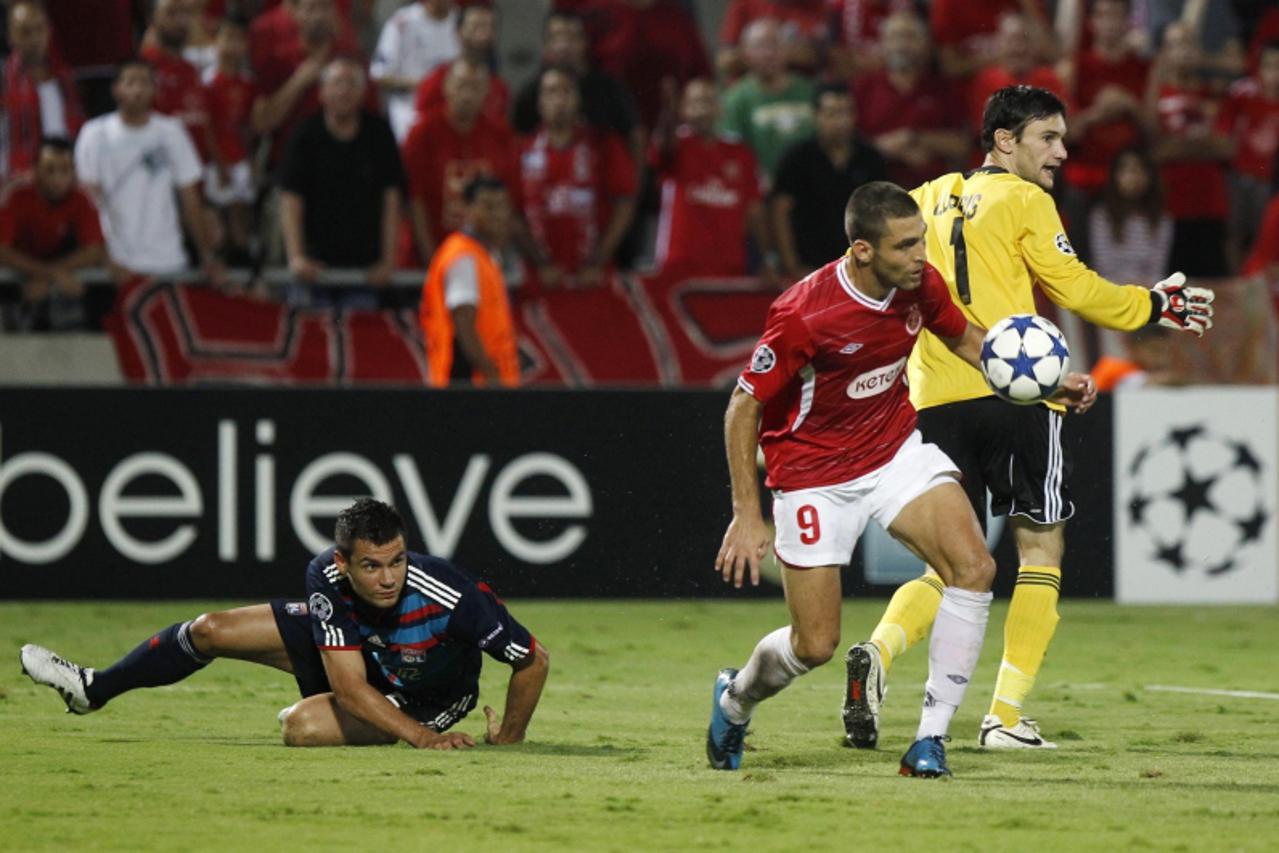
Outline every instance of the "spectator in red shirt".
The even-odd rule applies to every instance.
[[[17,174],[30,169],[34,165],[42,137],[75,137],[84,121],[79,99],[68,69],[50,55],[50,19],[36,2],[18,2],[10,9],[8,34],[11,51],[3,66],[3,120],[7,128],[8,155],[0,164],[0,176]]]
[[[182,55],[193,19],[192,8],[186,0],[157,0],[151,25],[145,34],[140,57],[152,65],[155,72],[156,89],[153,106],[155,112],[178,118],[186,128],[203,162],[225,164],[214,139],[207,95],[195,66],[185,60]]]
[[[333,0],[285,0],[278,7],[257,17],[250,26],[249,51],[255,78],[256,94],[252,114],[253,130],[260,134],[274,134],[271,163],[277,162],[293,129],[300,120],[319,110],[319,78],[326,65],[334,58],[348,58],[364,65],[355,36],[340,17]],[[380,113],[375,87],[365,87],[363,108]]]
[[[938,48],[940,68],[949,77],[968,77],[980,69],[998,60],[1000,54],[998,33],[1001,19],[1007,13],[1024,14],[1030,39],[1031,63],[1053,61],[1058,51],[1054,36],[1039,0],[933,0],[930,7],[930,25],[934,41]]]
[[[1242,267],[1242,275],[1262,275],[1279,280],[1279,195],[1275,195],[1267,205],[1258,233],[1251,250]],[[1276,310],[1279,310],[1279,293],[1275,293]]]
[[[950,82],[929,68],[929,45],[926,24],[912,12],[899,12],[884,20],[881,30],[883,67],[862,75],[853,84],[860,133],[871,141],[888,163],[889,179],[904,187],[914,187],[941,174],[960,167],[969,149],[969,138],[964,129],[965,111]]]
[[[477,3],[460,9],[457,24],[460,55],[454,62],[463,61],[492,69],[497,30],[497,13],[490,5]],[[419,122],[432,113],[443,110],[445,105],[444,82],[452,64],[446,64],[438,67],[421,81],[416,90],[414,104]],[[507,125],[511,97],[508,85],[496,74],[491,74],[483,108],[484,115],[493,124]]]
[[[458,60],[450,64],[444,83],[445,108],[427,115],[412,128],[402,147],[402,156],[409,183],[409,209],[415,253],[408,251],[409,246],[402,239],[400,258],[402,266],[417,266],[427,264],[440,241],[462,225],[465,209],[463,191],[470,178],[482,173],[496,177],[511,190],[513,202],[518,205],[519,174],[514,137],[505,123],[497,124],[483,110],[492,77],[486,64]]]
[[[1157,119],[1159,128],[1153,153],[1160,166],[1167,207],[1174,220],[1173,249],[1168,268],[1183,271],[1188,277],[1212,277],[1226,275],[1228,266],[1224,249],[1227,235],[1228,197],[1224,166],[1233,154],[1231,141],[1213,132],[1219,101],[1198,74],[1200,53],[1195,36],[1186,25],[1178,22],[1165,28],[1162,48],[1153,67],[1147,95],[1147,108]]]
[[[717,128],[720,110],[718,95],[713,81],[698,78],[686,84],[678,108],[680,123],[677,127],[674,91],[656,130],[650,159],[662,189],[655,264],[660,275],[688,277],[741,276],[748,274],[745,234],[749,231],[759,251],[767,255],[770,247],[761,205],[758,168],[751,150],[740,142],[720,135]]]
[[[1093,0],[1089,18],[1092,47],[1080,51],[1068,60],[1066,75],[1078,110],[1070,119],[1070,159],[1065,163],[1064,174],[1067,184],[1094,198],[1105,186],[1111,163],[1119,152],[1140,142],[1146,133],[1144,102],[1150,65],[1135,49],[1135,31],[1130,22],[1130,0]]]
[[[831,42],[830,17],[826,0],[731,0],[720,30],[720,46],[716,59],[716,64],[720,74],[727,79],[734,79],[746,72],[746,62],[740,48],[741,34],[752,21],[764,18],[776,20],[779,24],[783,42],[783,48],[788,67],[795,72],[812,75],[821,71]]]
[[[29,175],[11,187],[0,213],[0,263],[23,276],[21,300],[6,326],[14,330],[35,331],[81,328],[85,326],[84,288],[75,273],[77,269],[105,264],[107,257],[98,214],[88,196],[76,187],[72,146],[65,138],[46,138],[39,147],[33,176]]]
[[[213,135],[224,162],[205,164],[205,198],[223,213],[229,257],[247,261],[250,207],[255,199],[256,190],[249,154],[253,85],[245,73],[247,50],[247,34],[244,24],[236,18],[225,18],[220,22],[215,42],[216,62],[207,89]]]
[[[526,246],[537,269],[538,283],[545,288],[561,285],[584,287],[600,284],[610,266],[612,257],[635,214],[636,171],[621,136],[596,130],[580,121],[580,94],[576,76],[568,69],[548,68],[540,76],[539,111],[542,123],[537,133],[522,139],[520,163],[524,210],[531,232],[531,245]]]
[[[1230,248],[1233,259],[1240,259],[1248,250],[1255,237],[1274,183],[1276,157],[1279,153],[1279,41],[1267,44],[1261,53],[1257,78],[1237,85],[1227,99],[1217,122],[1217,132],[1234,141],[1235,152],[1230,175]]]
[[[1019,13],[1006,13],[999,19],[996,42],[997,48],[997,61],[976,72],[969,83],[969,96],[968,100],[970,123],[973,128],[981,128],[985,104],[991,94],[1005,87],[1021,84],[1049,90],[1068,104],[1067,88],[1050,65],[1038,63],[1034,42],[1034,27],[1029,18]]]
[[[881,68],[883,63],[882,42],[882,27],[888,18],[896,14],[915,11],[918,5],[910,0],[826,0],[830,13],[831,43],[826,63],[826,71],[829,79],[857,79],[864,74]]]

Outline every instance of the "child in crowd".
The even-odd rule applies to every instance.
[[[216,63],[207,79],[213,131],[226,165],[206,163],[205,186],[206,199],[221,212],[226,239],[226,255],[233,264],[248,262],[249,255],[250,214],[256,191],[249,155],[250,115],[254,95],[252,83],[246,74],[247,32],[242,21],[229,17],[221,20],[216,37]]]
[[[1093,269],[1108,280],[1150,286],[1166,276],[1173,232],[1173,223],[1164,206],[1162,185],[1158,171],[1146,149],[1133,147],[1122,150],[1112,162],[1107,183],[1100,201],[1093,208],[1088,219],[1088,236]],[[1098,348],[1103,356],[1118,357],[1123,355],[1122,333],[1102,328]]]

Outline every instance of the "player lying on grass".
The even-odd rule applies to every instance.
[[[928,777],[949,775],[944,746],[950,720],[961,702],[978,659],[988,616],[995,567],[950,457],[921,439],[902,373],[917,336],[926,327],[976,369],[985,329],[968,322],[952,302],[941,275],[925,261],[925,224],[915,200],[894,184],[875,181],[853,192],[844,215],[849,251],[791,288],[771,305],[764,334],[728,405],[725,434],[732,487],[733,516],[716,560],[716,570],[739,587],[747,573],[757,585],[760,562],[773,538],[761,514],[755,461],[757,444],[763,448],[773,501],[776,543],[791,622],[761,640],[743,669],[722,669],[715,682],[706,749],[713,768],[738,769],[753,707],[811,669],[828,662],[840,640],[841,570],[871,517],[937,570],[947,583],[932,634],[924,707],[915,741],[901,760],[901,774]],[[1084,411],[1096,398],[1090,377],[1070,373],[1059,398]]]
[[[334,547],[314,557],[306,571],[307,602],[280,601],[207,614],[163,629],[106,670],[96,670],[74,664],[37,645],[23,645],[20,656],[24,673],[59,692],[71,713],[88,714],[128,690],[172,684],[192,675],[216,658],[239,658],[293,673],[303,698],[279,714],[285,744],[293,746],[386,745],[402,739],[417,748],[462,749],[476,745],[470,734],[447,731],[476,706],[483,651],[512,667],[503,717],[485,705],[487,743],[504,744],[522,741],[548,674],[549,660],[545,648],[514,618],[486,584],[476,582],[446,560],[407,551],[400,514],[385,503],[363,497],[337,516]]]

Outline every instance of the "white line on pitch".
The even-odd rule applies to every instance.
[[[1275,693],[1252,691],[1210,689],[1160,685],[1146,685],[1144,689],[1150,691],[1222,696],[1238,698],[1248,698],[1274,700],[1279,700],[1279,693]]]

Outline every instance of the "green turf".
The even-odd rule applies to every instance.
[[[971,746],[992,687],[1004,610],[997,606],[982,665],[953,727],[951,783],[899,778],[896,764],[914,731],[927,655],[921,645],[895,668],[879,751],[857,752],[839,747],[842,667],[833,664],[807,676],[757,712],[742,773],[707,770],[703,744],[712,676],[723,665],[742,665],[757,638],[785,619],[782,602],[517,602],[512,609],[552,650],[552,676],[527,744],[454,753],[416,752],[407,747],[301,750],[280,746],[274,714],[295,699],[291,678],[239,662],[220,662],[178,686],[128,694],[92,717],[65,716],[59,698],[19,674],[17,648],[36,640],[89,665],[108,663],[156,628],[217,604],[0,604],[0,644],[7,661],[0,676],[0,850],[85,849],[499,849],[1083,850],[1279,850],[1279,700],[1151,692],[1150,685],[1279,692],[1279,612],[1272,608],[1138,609],[1069,601],[1031,709],[1060,751],[987,755]],[[868,632],[883,603],[863,600],[844,609],[846,640]],[[500,706],[506,668],[487,666],[482,699]],[[482,720],[472,717],[462,728],[478,733]]]

